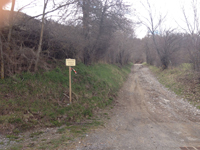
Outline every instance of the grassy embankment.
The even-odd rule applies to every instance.
[[[164,70],[162,70],[154,66],[149,66],[150,70],[157,76],[159,81],[166,87],[173,91],[178,95],[188,100],[189,100],[190,103],[194,105],[198,108],[200,109],[200,81],[198,73],[196,73],[192,70],[192,66],[189,64],[182,64],[180,66]]]
[[[120,68],[116,66],[107,64],[98,64],[90,66],[86,66],[80,62],[76,67],[72,67],[79,73],[76,76],[72,71],[72,97],[73,103],[69,105],[68,89],[69,75],[68,67],[65,67],[64,60],[61,65],[53,70],[46,72],[41,71],[35,74],[25,73],[23,75],[19,75],[14,79],[9,78],[4,80],[5,81],[0,80],[0,123],[1,133],[8,133],[17,134],[27,130],[39,127],[49,127],[74,124],[84,122],[84,120],[92,118],[95,112],[103,108],[112,103],[119,89],[130,72],[131,64]]]

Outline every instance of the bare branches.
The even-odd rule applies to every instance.
[[[189,9],[193,12],[190,13],[185,11],[187,10],[183,7],[182,6],[182,11],[186,26],[186,28],[181,27],[183,30],[192,35],[197,34],[199,34],[199,13],[198,9],[197,9],[199,5],[198,0],[191,0],[191,9]],[[189,16],[187,14],[193,14]]]
[[[36,1],[37,0],[32,0],[31,2],[25,5],[18,9],[18,12],[20,12],[25,8],[26,8],[32,4],[32,3]]]
[[[146,16],[140,16],[137,18],[141,21],[139,22],[144,25],[152,35],[155,34],[155,31],[158,30],[158,29],[161,25],[166,19],[166,15],[162,15],[161,13],[157,14],[155,10],[155,8],[153,8],[149,1],[150,0],[146,0],[146,3],[143,3],[141,2],[142,5],[145,9],[148,15]]]
[[[148,33],[150,33],[150,34],[147,39],[148,40],[152,41],[153,44],[157,54],[159,61],[160,62],[163,69],[167,69],[170,62],[170,60],[173,54],[180,49],[180,41],[178,40],[178,36],[174,33],[175,29],[167,29],[161,30],[162,25],[166,19],[166,15],[162,15],[161,13],[157,14],[155,9],[152,6],[149,1],[150,0],[146,0],[146,3],[142,3],[142,4],[145,9],[147,13],[147,16],[143,16],[139,18],[140,22],[148,29]],[[147,44],[152,43],[147,41],[146,47],[146,55],[147,55],[154,53],[149,51],[150,49],[148,48],[152,46]],[[146,57],[152,64],[151,56],[146,56]]]
[[[62,8],[63,8],[72,4],[74,4],[74,2],[67,2],[67,3],[60,5],[53,9],[46,12],[45,13],[44,15],[46,15],[61,9]],[[34,16],[29,19],[37,18],[41,16],[43,16],[43,14],[39,14],[39,15]]]
[[[146,6],[143,2],[142,4],[146,11],[147,11],[148,15],[148,17],[143,16],[140,18],[139,19],[142,24],[149,30],[147,31],[151,33],[154,45],[160,60],[161,60],[162,55],[158,46],[158,44],[156,38],[156,34],[157,34],[156,32],[161,25],[165,20],[166,19],[166,15],[163,16],[162,14],[157,15],[156,12],[153,12],[153,9],[150,3],[149,4],[149,0],[146,0]],[[157,16],[158,18],[155,17]]]

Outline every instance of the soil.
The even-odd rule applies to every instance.
[[[191,147],[188,149],[198,149],[200,146],[200,111],[183,99],[177,96],[162,85],[158,81],[151,73],[147,67],[140,65],[134,65],[134,66],[130,75],[126,82],[119,92],[119,96],[116,101],[116,104],[111,113],[110,118],[105,124],[105,126],[91,131],[85,138],[80,138],[68,147],[65,149],[76,150],[180,150],[180,147]]]

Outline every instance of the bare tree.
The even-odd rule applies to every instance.
[[[0,33],[0,47],[1,61],[1,79],[4,79],[4,63],[3,50],[3,45],[1,35]]]
[[[191,9],[192,13],[188,13],[184,7],[182,7],[182,10],[185,21],[186,26],[185,28],[181,26],[181,28],[190,36],[187,36],[187,40],[191,42],[189,43],[191,44],[187,45],[187,48],[191,58],[191,63],[193,64],[193,68],[197,71],[200,71],[200,50],[199,52],[200,44],[200,29],[199,18],[200,20],[198,8],[199,6],[200,5],[198,0],[191,0]],[[187,14],[193,14],[189,16]]]
[[[149,0],[146,0],[146,1],[145,5],[143,2],[142,4],[145,9],[146,10],[148,15],[146,16],[142,16],[138,18],[143,25],[147,28],[149,33],[151,34],[154,45],[159,58],[162,64],[162,56],[159,48],[158,45],[156,38],[156,37],[158,34],[159,27],[161,27],[161,24],[165,21],[166,17],[166,15],[162,15],[161,13],[157,14],[155,10],[153,9],[151,4],[150,4]]]
[[[8,44],[10,42],[11,38],[12,31],[13,23],[13,17],[14,13],[15,1],[17,0],[12,0],[12,4],[9,17],[9,27],[8,40]]]
[[[175,52],[178,52],[176,51],[180,50],[181,46],[181,42],[179,42],[183,39],[181,38],[175,33],[174,32],[175,29],[166,29],[168,30],[164,30],[163,34],[159,37],[160,40],[159,41],[160,49],[159,47],[160,52],[160,56],[161,62],[163,66],[162,67],[163,69],[167,69],[170,63],[171,63],[171,59]]]
[[[153,57],[152,50],[151,51],[152,47],[151,40],[149,40],[150,36],[148,34],[147,37],[146,36],[143,40],[144,44],[145,42],[144,47],[146,58],[146,60],[147,64],[152,65],[153,65],[153,61],[154,61]]]
[[[126,64],[133,60],[134,53],[135,55],[137,54],[133,52],[138,48],[134,49],[136,47],[136,45],[134,39],[135,41],[133,34],[131,32],[132,31],[130,28],[129,32],[125,32],[122,30],[117,30],[114,34],[114,35],[111,40],[109,49],[108,50],[106,53],[107,62],[114,64],[117,64],[121,66]],[[137,56],[139,56],[138,54]],[[139,57],[138,59],[140,59]]]

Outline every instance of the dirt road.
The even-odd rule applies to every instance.
[[[120,91],[115,108],[113,110],[113,114],[110,120],[106,123],[104,128],[97,129],[89,134],[87,137],[82,140],[76,142],[72,149],[81,150],[180,150],[180,147],[191,147],[187,149],[197,150],[200,145],[200,111],[199,111],[184,100],[177,97],[174,93],[169,91],[160,84],[154,76],[150,73],[149,69],[141,65],[135,65],[127,81]]]

